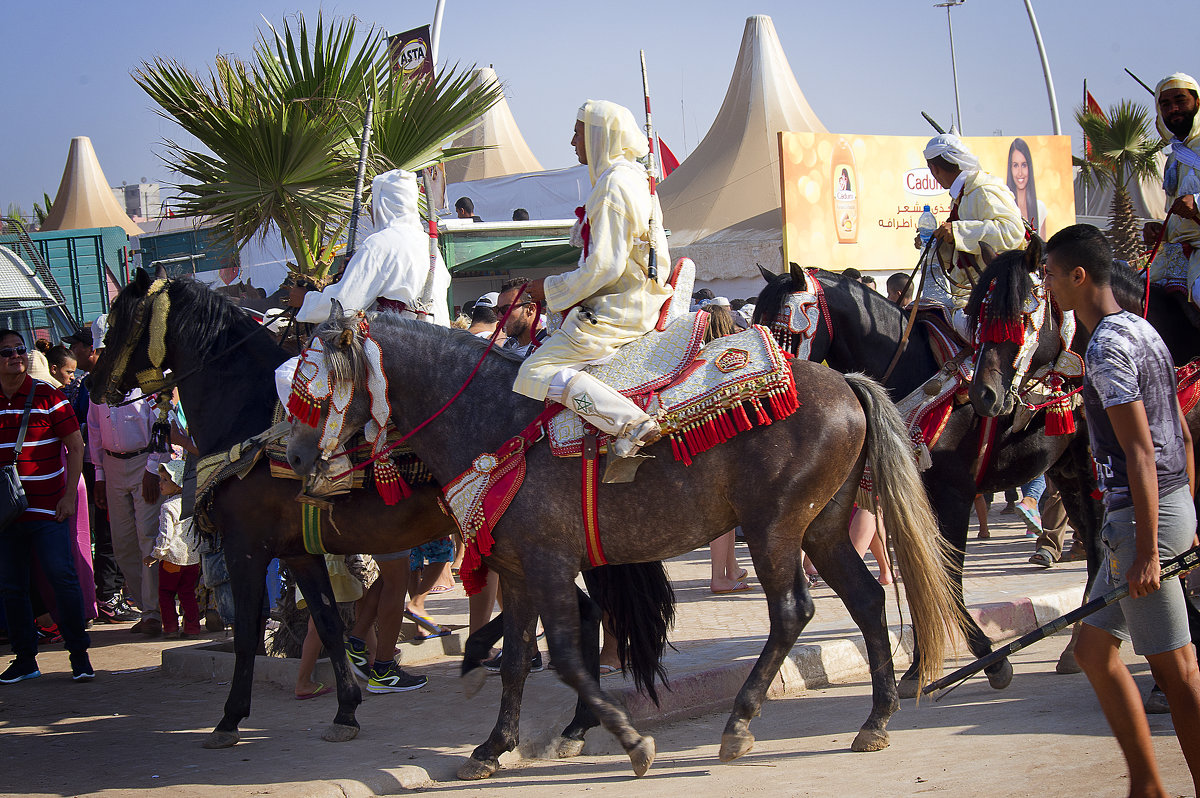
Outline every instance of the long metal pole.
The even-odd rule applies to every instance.
[[[1044,44],[1033,8],[1031,0],[1023,0],[1029,17],[1042,65],[1049,101],[1053,131],[1055,135],[1061,135],[1061,128],[1055,92],[1052,78]]]
[[[957,127],[960,134],[964,131],[961,118],[961,112],[954,45],[951,15],[951,10],[958,3],[948,3],[946,6],[949,36],[950,50],[952,62],[952,72],[955,98],[957,122]]]
[[[433,22],[431,30],[431,50],[430,57],[436,71],[437,57],[439,50],[440,34],[445,0],[437,0]]]

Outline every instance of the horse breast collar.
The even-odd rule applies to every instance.
[[[122,343],[103,396],[113,396],[127,368],[135,347],[144,327],[148,327],[149,337],[147,344],[147,353],[152,367],[136,373],[135,378],[143,394],[151,394],[161,389],[167,382],[162,366],[166,353],[165,341],[170,304],[168,289],[170,281],[161,277],[152,283],[145,296],[139,299],[134,315],[132,328]]]

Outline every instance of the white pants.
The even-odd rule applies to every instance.
[[[143,557],[150,555],[157,537],[160,502],[146,503],[142,496],[143,475],[149,473],[145,470],[149,454],[143,454],[127,459],[121,459],[105,454],[103,467],[114,558],[126,581],[126,591],[140,605],[144,616],[159,619],[158,568],[143,565]]]

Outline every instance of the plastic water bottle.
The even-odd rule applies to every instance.
[[[922,247],[927,245],[933,233],[938,228],[938,222],[936,216],[932,213],[929,205],[925,205],[923,211],[918,220],[917,227],[917,232],[921,242]]]

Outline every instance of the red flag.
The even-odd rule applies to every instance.
[[[1087,113],[1097,115],[1107,123],[1107,117],[1100,105],[1087,89],[1086,80],[1084,82],[1084,108]],[[1085,135],[1085,157],[1090,158],[1092,154],[1092,150],[1090,142]]]
[[[661,137],[657,137],[660,160],[662,167],[662,173],[661,178],[664,179],[670,175],[680,164],[679,160],[667,146]]]

